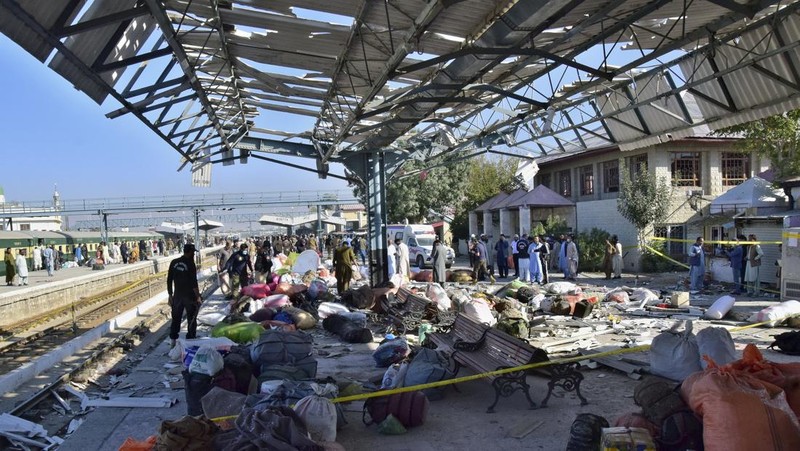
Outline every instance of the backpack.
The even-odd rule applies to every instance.
[[[224,357],[224,370],[230,370],[235,379],[235,391],[247,395],[248,393],[252,376],[252,366],[249,361],[249,355],[247,358],[242,354],[231,352]]]
[[[670,415],[663,420],[661,431],[661,435],[658,441],[659,446],[658,449],[664,451],[680,451],[689,449],[700,451],[704,450],[702,421],[696,417],[694,413],[688,410],[684,410]]]
[[[213,387],[213,377],[204,374],[196,373],[192,373],[185,369],[182,373],[184,380],[184,385],[185,397],[187,408],[187,414],[191,416],[198,416],[204,414],[203,410],[201,400]]]
[[[367,399],[364,404],[364,409],[362,413],[362,420],[365,425],[375,424],[379,424],[390,414],[397,418],[406,428],[422,425],[425,422],[429,406],[429,402],[425,394],[420,391],[408,392],[398,393],[386,396],[371,398]],[[371,417],[370,421],[366,420],[367,413]]]
[[[598,415],[586,413],[582,413],[577,415],[571,426],[569,440],[566,447],[566,451],[583,451],[587,450],[600,449],[600,445],[602,436],[602,429],[610,427],[608,421],[603,417]]]
[[[514,337],[522,339],[528,339],[529,335],[528,322],[523,318],[513,317],[509,317],[501,314],[501,317],[498,321],[495,327],[499,330]]]
[[[407,368],[402,386],[413,386],[427,383],[440,381],[453,378],[454,374],[450,369],[449,361],[446,354],[432,349],[425,348],[421,348],[411,361]],[[426,396],[433,399],[438,399],[442,397],[442,392],[440,388],[430,388],[422,391]]]
[[[791,355],[800,355],[800,331],[790,331],[774,336],[775,341],[769,346],[770,350],[777,346],[779,348],[780,352]]]
[[[659,377],[651,377],[645,379],[636,386],[634,390],[634,400],[637,405],[641,406],[643,415],[650,421],[657,425],[661,424],[668,417],[676,412],[687,409],[687,407],[676,388],[676,384]]]

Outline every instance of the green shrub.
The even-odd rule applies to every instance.
[[[643,273],[654,273],[676,271],[680,271],[684,269],[668,260],[662,256],[650,250],[649,247],[661,253],[667,255],[666,246],[666,242],[662,241],[652,241],[647,243],[647,245],[640,259],[640,266]]]
[[[579,262],[579,271],[590,271],[595,272],[603,270],[603,263],[605,255],[606,240],[610,239],[610,234],[603,229],[593,228],[587,232],[581,232],[576,235],[576,242],[580,251]]]

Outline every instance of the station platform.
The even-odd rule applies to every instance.
[[[130,264],[107,264],[103,270],[94,270],[88,267],[73,267],[55,271],[49,277],[46,270],[29,271],[28,286],[0,286],[0,330],[5,326],[12,325],[71,304],[76,300],[122,286],[127,283],[166,270],[171,260],[178,257],[178,253],[157,257]],[[202,257],[216,252],[222,247],[209,247],[199,251]]]

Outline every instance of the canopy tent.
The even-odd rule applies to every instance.
[[[220,222],[204,219],[198,220],[198,229],[207,232],[214,229],[224,227],[224,224]],[[185,223],[184,228],[187,230],[194,230],[194,223]]]
[[[742,213],[751,208],[762,209],[771,208],[787,207],[787,201],[786,197],[780,189],[775,189],[771,183],[759,177],[753,177],[723,194],[719,196],[710,203],[710,214],[735,213]],[[753,214],[759,214],[756,210]]]
[[[187,225],[183,224],[176,223],[170,222],[163,222],[155,228],[156,232],[164,234],[181,235],[186,234],[187,230],[191,230],[194,226],[190,224],[187,229]]]

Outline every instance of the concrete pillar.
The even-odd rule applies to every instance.
[[[469,212],[469,233],[470,235],[474,234],[477,236],[478,232],[479,234],[478,227],[478,220],[477,213],[475,212]],[[465,237],[468,238],[470,237]]]
[[[530,215],[530,208],[527,206],[521,206],[519,209],[519,233],[521,237],[525,233],[530,233],[530,227],[531,222]]]
[[[500,232],[508,236],[513,236],[513,228],[511,215],[511,211],[506,208],[500,210]]]
[[[488,237],[493,237],[493,229],[492,212],[488,210],[483,211],[483,233]]]

